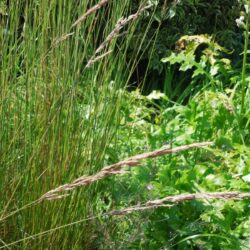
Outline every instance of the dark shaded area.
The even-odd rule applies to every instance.
[[[239,15],[242,5],[236,0],[214,0],[210,1],[204,0],[197,1],[185,0],[177,4],[175,1],[168,2],[165,11],[163,11],[166,1],[162,0],[156,10],[154,16],[154,20],[148,32],[144,43],[141,49],[141,58],[130,79],[130,84],[129,89],[132,90],[139,87],[143,94],[147,94],[154,90],[159,90],[164,92],[166,79],[171,80],[176,86],[172,88],[178,88],[177,92],[185,90],[191,80],[192,70],[185,72],[180,72],[178,66],[164,65],[160,60],[168,55],[175,50],[175,44],[183,35],[195,35],[206,34],[213,35],[215,41],[232,53],[225,56],[237,67],[237,64],[241,59],[239,55],[242,51],[244,42],[242,30],[237,27],[235,20]],[[145,17],[138,28],[137,32],[139,37],[146,29],[146,21],[147,17]],[[208,46],[205,44],[199,46],[195,52],[197,61],[199,61],[203,50]],[[135,43],[131,45],[131,50],[139,49]],[[178,99],[178,96],[173,97],[174,101]]]

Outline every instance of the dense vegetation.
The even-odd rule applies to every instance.
[[[11,1],[0,0],[0,169],[0,249],[250,249],[250,193],[250,116],[249,15],[250,1],[222,0],[170,0],[146,0],[135,1],[87,0],[67,1],[63,0]],[[207,146],[143,160],[139,162],[133,157],[118,168],[114,164],[135,155],[164,148],[171,149],[200,142],[208,142]],[[174,195],[175,200],[165,200],[164,204],[152,206],[156,200]],[[185,199],[180,194],[207,194],[203,197]],[[112,166],[102,170],[106,166]]]

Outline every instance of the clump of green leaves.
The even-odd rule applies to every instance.
[[[142,63],[138,64],[137,71],[137,78],[133,76],[132,81],[137,81],[138,85],[143,78],[143,90],[145,94],[157,89],[165,92],[166,88],[166,82],[173,78],[173,85],[168,92],[172,92],[175,100],[178,95],[183,92],[186,87],[190,82],[190,78],[181,73],[179,78],[176,75],[178,71],[175,67],[168,67],[161,63],[161,59],[170,55],[175,48],[175,43],[182,37],[186,35],[191,36],[199,34],[205,34],[212,35],[219,44],[233,53],[228,57],[236,65],[242,58],[238,55],[242,52],[243,44],[242,35],[236,24],[235,20],[238,16],[242,7],[242,3],[236,0],[232,1],[228,0],[223,3],[219,0],[205,1],[207,0],[195,1],[188,0],[180,1],[172,1],[158,0],[153,2],[156,7],[152,13],[153,17],[145,15],[144,20],[150,19],[152,23],[146,35],[146,38],[140,51]],[[143,36],[140,31],[145,30],[143,22],[141,23],[129,49],[138,51],[136,44],[137,37]],[[148,74],[144,77],[145,72]]]
[[[167,105],[167,99],[164,95],[155,93],[146,97],[141,96],[136,92],[131,94],[135,97],[135,102],[130,103],[130,108],[129,116],[123,122],[123,128],[118,139],[116,147],[121,149],[121,159],[128,156],[122,152],[130,152],[131,155],[163,147],[171,147],[175,145],[181,145],[199,141],[213,140],[216,146],[208,150],[200,150],[162,157],[144,162],[141,167],[130,170],[129,174],[122,177],[116,177],[116,183],[113,188],[113,205],[121,207],[127,207],[146,202],[151,199],[162,198],[169,195],[195,192],[238,191],[247,192],[249,188],[250,163],[249,158],[249,130],[247,134],[240,129],[235,111],[239,105],[239,99],[232,100],[227,93],[209,90],[197,95],[186,106],[177,104],[159,110],[152,120],[152,111],[158,108],[152,104],[152,100],[160,100]],[[242,201],[211,201],[193,201],[168,208],[160,208],[153,211],[136,213],[115,222],[117,233],[112,237],[115,247],[125,243],[127,248],[158,249],[165,247],[169,248],[186,249],[197,247],[209,249],[215,248],[228,249],[245,249],[249,240],[248,231],[249,217],[248,200]],[[150,108],[144,109],[145,105]]]
[[[167,73],[164,88],[164,92],[170,99],[178,95],[178,102],[182,101],[186,98],[194,95],[201,89],[211,86],[214,88],[219,86],[220,87],[228,85],[230,81],[229,77],[229,73],[231,69],[231,63],[229,59],[223,56],[223,53],[228,54],[229,52],[214,41],[212,37],[207,35],[195,35],[193,36],[184,36],[179,39],[176,44],[176,52],[172,52],[168,57],[162,59],[162,63],[168,63],[167,67],[171,70],[171,65],[177,65],[179,72],[186,72],[186,76],[191,75],[190,81],[187,85],[180,79],[178,92],[177,89],[177,85],[172,82],[177,79],[173,77],[169,77],[170,72]]]
[[[200,150],[176,155],[172,155],[144,162],[141,167],[130,170],[129,176],[117,177],[112,192],[115,206],[126,207],[174,194],[199,192],[234,191],[248,192],[249,188],[249,179],[250,169],[249,152],[250,136],[248,126],[249,120],[242,126],[238,116],[240,107],[240,94],[236,91],[238,84],[233,85],[239,76],[239,72],[233,70],[228,59],[221,57],[222,52],[228,52],[206,35],[186,36],[179,41],[185,43],[185,50],[171,55],[163,61],[173,64],[178,63],[182,71],[193,70],[191,86],[195,83],[204,84],[205,88],[197,90],[188,101],[187,105],[172,102],[164,93],[154,91],[149,95],[143,96],[137,91],[130,93],[123,101],[123,128],[117,139],[116,149],[121,149],[120,154],[121,158],[158,148],[186,144],[199,141],[214,141],[215,146],[208,151]],[[196,247],[210,249],[216,248],[229,249],[245,249],[249,242],[249,231],[246,225],[250,223],[249,219],[248,201],[194,201],[178,205],[171,208],[161,208],[151,212],[142,212],[132,215],[126,220],[115,222],[119,229],[118,233],[113,238],[113,244],[118,245],[122,242],[130,248],[154,249],[167,248],[188,249]],[[197,48],[203,43],[207,45],[198,61],[195,57]],[[226,88],[234,85],[234,89]],[[223,81],[228,79],[228,85]]]

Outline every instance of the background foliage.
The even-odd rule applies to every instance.
[[[244,39],[241,31],[236,24],[235,19],[239,17],[239,13],[242,7],[242,2],[235,0],[222,1],[218,0],[207,1],[203,0],[193,0],[171,1],[158,0],[150,1],[156,6],[152,16],[145,17],[144,21],[139,27],[134,37],[135,41],[139,37],[144,35],[144,31],[146,28],[147,19],[152,19],[152,24],[149,29],[140,52],[142,56],[135,73],[132,78],[136,85],[143,85],[145,93],[149,93],[154,89],[164,90],[165,86],[168,82],[169,75],[172,75],[173,80],[173,91],[177,87],[176,83],[183,82],[183,78],[188,76],[179,73],[178,67],[172,67],[161,63],[162,58],[168,56],[171,52],[175,50],[176,43],[183,35],[195,35],[206,34],[211,35],[216,42],[231,52],[230,58],[236,65],[240,60],[240,54],[243,49],[243,43]],[[137,49],[133,42],[130,50]],[[181,88],[185,89],[186,85],[182,83]]]

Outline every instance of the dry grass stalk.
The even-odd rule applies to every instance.
[[[119,210],[115,210],[97,215],[98,216],[93,216],[82,219],[75,222],[54,228],[48,230],[47,232],[51,232],[57,230],[78,224],[82,222],[85,222],[93,220],[98,219],[103,216],[121,216],[129,214],[133,212],[140,211],[162,207],[171,207],[177,205],[178,203],[192,200],[197,199],[216,199],[233,200],[250,199],[250,193],[230,192],[208,192],[206,193],[185,194],[170,196],[166,197],[162,199],[150,201],[142,205],[139,205]],[[29,236],[13,243],[7,244],[2,242],[3,245],[0,249],[6,249],[10,246],[30,239],[33,239],[39,236],[45,235],[46,232],[42,232],[37,234]],[[166,201],[173,203],[165,204]],[[13,215],[12,213],[11,215],[4,218],[5,219]],[[15,214],[21,210],[18,210]]]
[[[78,25],[82,22],[90,15],[95,12],[102,7],[107,4],[110,0],[103,0],[101,1],[97,4],[88,10],[76,21],[73,23],[71,27],[74,27]]]
[[[141,211],[149,209],[152,209],[160,207],[169,207],[177,205],[178,203],[197,199],[223,199],[227,200],[234,199],[232,200],[249,199],[250,197],[250,193],[230,192],[209,192],[205,193],[183,194],[179,195],[169,196],[162,199],[155,200],[149,201],[143,205],[134,206],[132,207],[113,211],[109,214],[114,215],[124,215],[137,211]],[[165,202],[172,202],[167,204]]]
[[[54,47],[68,38],[73,35],[74,35],[75,32],[73,32],[65,34],[58,38],[54,39],[54,41],[52,43],[52,47]]]
[[[71,183],[65,184],[58,187],[44,194],[40,199],[40,201],[45,200],[51,200],[58,199],[65,196],[60,193],[64,193],[62,192],[73,190],[81,186],[85,186],[97,181],[103,179],[108,176],[125,173],[123,169],[124,167],[129,166],[129,167],[138,166],[141,160],[151,158],[155,158],[164,155],[176,153],[192,149],[205,147],[214,144],[211,142],[203,142],[199,143],[195,143],[174,148],[165,148],[145,153],[131,157],[127,159],[111,165],[105,167],[99,172],[94,175],[88,176],[83,176],[75,180]]]
[[[86,66],[86,68],[90,67],[92,65],[97,61],[101,59],[112,52],[114,50],[109,50],[109,51],[105,53],[100,55],[100,56],[95,57],[91,57],[93,58],[89,60]]]
[[[108,44],[109,44],[112,39],[118,36],[121,29],[125,26],[131,21],[133,21],[137,19],[145,10],[151,8],[152,6],[153,5],[149,5],[147,6],[141,7],[136,13],[131,15],[126,18],[121,17],[116,24],[114,30],[111,31],[111,32],[107,37],[103,43],[99,46],[95,53],[96,54],[100,53],[107,45]]]
[[[103,0],[88,10],[87,11],[84,15],[79,18],[71,27],[72,28],[79,24],[87,18],[87,16],[91,15],[93,13],[109,2],[109,0]],[[67,38],[71,36],[76,32],[72,32],[70,33],[64,34],[60,37],[55,39],[54,40],[52,43],[52,49],[60,43],[67,39]]]
[[[98,54],[107,47],[107,46],[113,39],[118,37],[120,32],[123,28],[125,26],[130,22],[135,20],[147,9],[151,8],[153,6],[151,5],[146,5],[148,6],[141,7],[136,13],[129,16],[127,18],[121,17],[116,24],[115,27],[107,37],[103,43],[97,48],[94,54],[89,61],[86,66],[87,67],[88,67],[98,60],[97,58],[101,58],[105,56],[106,54],[106,53],[100,56],[96,57],[97,53]]]

